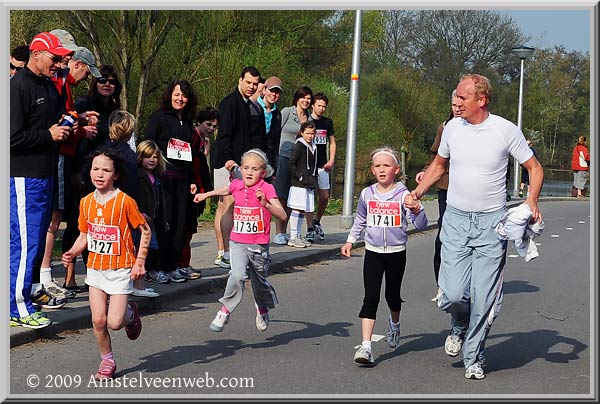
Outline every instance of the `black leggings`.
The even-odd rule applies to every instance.
[[[402,300],[400,294],[402,281],[405,269],[406,261],[406,250],[393,253],[377,253],[366,249],[363,267],[363,278],[365,293],[363,301],[363,305],[359,314],[359,318],[366,318],[375,320],[378,306],[380,299],[380,292],[384,273],[385,275],[385,296],[389,309],[395,312],[401,310],[401,306]]]

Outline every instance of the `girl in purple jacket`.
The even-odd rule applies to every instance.
[[[408,216],[417,229],[422,230],[426,228],[428,221],[422,205],[411,197],[404,183],[394,181],[400,170],[397,153],[389,147],[375,149],[371,155],[371,171],[378,182],[362,190],[359,198],[355,220],[346,242],[341,248],[342,255],[350,257],[353,244],[360,236],[361,232],[365,229],[365,254],[363,268],[365,295],[360,313],[362,333],[362,342],[354,356],[355,364],[372,366],[374,362],[371,343],[380,296],[382,279],[385,273],[385,296],[390,312],[388,319],[387,345],[391,348],[395,348],[399,345],[400,333],[400,323],[399,318],[402,300],[400,296],[401,286],[406,264],[406,251]]]

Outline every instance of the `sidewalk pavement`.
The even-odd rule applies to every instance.
[[[206,294],[224,288],[228,277],[228,270],[218,267],[214,264],[217,248],[213,226],[207,226],[194,234],[191,244],[192,252],[191,266],[202,270],[202,278],[195,280],[189,280],[183,283],[158,284],[146,281],[146,286],[153,288],[161,296],[152,298],[130,296],[137,303],[141,313],[160,312],[166,306],[172,307],[191,294]],[[270,250],[272,258],[270,273],[287,273],[286,269],[296,266],[306,266],[329,258],[338,253],[350,230],[341,228],[341,215],[325,216],[321,220],[325,233],[325,240],[316,240],[309,248],[297,248],[270,243]],[[21,327],[10,327],[10,346],[14,347],[40,339],[55,339],[60,332],[88,328],[92,326],[87,292],[79,294],[59,310],[44,310],[53,322],[50,326],[37,330]],[[428,229],[437,228],[438,210],[437,200],[422,201],[429,221]],[[65,270],[60,262],[53,262],[52,274],[58,284],[63,285]],[[83,286],[85,278],[85,269],[82,262],[79,258],[76,264],[76,283]],[[362,238],[355,244],[355,248],[365,246]],[[518,199],[507,205],[511,207],[523,201]],[[409,234],[417,231],[409,224]],[[274,223],[270,237],[275,235]],[[304,223],[303,232],[307,228]]]

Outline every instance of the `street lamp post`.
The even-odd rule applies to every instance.
[[[531,47],[520,45],[512,48],[512,53],[520,58],[521,65],[520,68],[520,83],[519,92],[518,115],[518,126],[522,131],[522,116],[523,94],[524,70],[524,62],[528,57],[532,55],[535,49]],[[519,162],[514,158],[514,168],[513,172],[514,178],[514,187],[512,196],[517,198],[519,189]]]

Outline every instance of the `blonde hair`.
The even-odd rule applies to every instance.
[[[158,157],[158,164],[155,170],[155,174],[161,175],[165,170],[165,160],[159,147],[154,141],[150,140],[145,140],[140,142],[136,149],[137,153],[137,166],[141,168],[143,159],[153,156],[156,153]]]
[[[480,97],[485,96],[486,98],[486,105],[490,104],[492,97],[492,89],[491,84],[488,78],[482,75],[476,74],[466,74],[461,77],[459,82],[469,79],[474,82],[475,95],[480,98]]]
[[[247,151],[242,155],[241,159],[242,163],[244,159],[251,154],[252,154],[260,158],[263,162],[263,169],[264,169],[266,173],[265,177],[269,177],[272,176],[274,171],[272,167],[269,163],[268,159],[265,153],[261,150],[257,148],[254,148]]]
[[[371,154],[370,157],[371,163],[373,163],[373,160],[376,155],[380,154],[384,154],[389,156],[393,158],[397,166],[399,166],[399,160],[397,152],[391,148],[386,146],[375,149]]]
[[[128,141],[131,137],[134,131],[136,124],[136,119],[132,114],[125,110],[115,110],[110,114],[109,119],[109,136],[112,142],[124,141]]]

